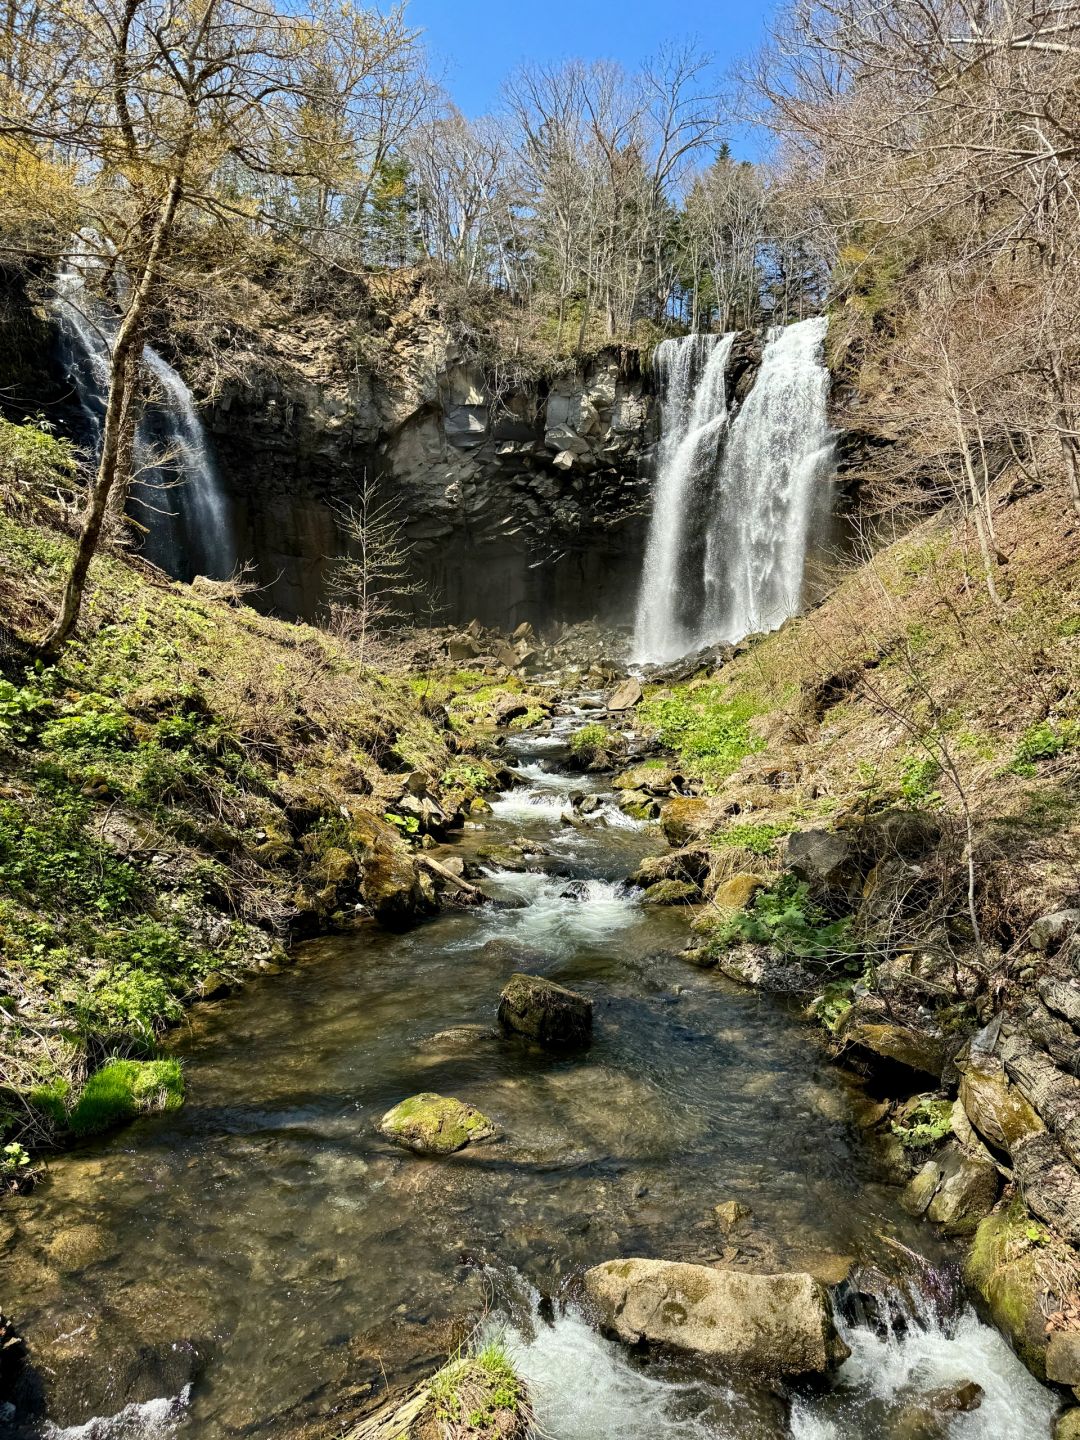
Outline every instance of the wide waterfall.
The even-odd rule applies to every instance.
[[[738,640],[748,633],[774,628],[798,609],[803,595],[807,552],[822,530],[832,507],[827,478],[834,466],[834,439],[827,422],[828,374],[822,354],[828,320],[817,318],[768,331],[761,366],[751,392],[732,421],[724,376],[734,336],[690,336],[658,346],[656,361],[662,408],[662,430],[655,498],[638,606],[634,647],[637,660],[663,662],[707,645]]]
[[[146,530],[140,552],[173,577],[187,580],[200,573],[220,580],[228,577],[237,565],[229,504],[189,388],[175,370],[150,346],[144,347],[143,362],[151,383],[136,434],[135,473],[129,503],[133,519]],[[62,266],[55,284],[54,309],[58,317],[62,363],[73,385],[94,447],[100,444],[106,406],[110,354],[120,322],[116,311],[92,294],[85,273],[99,263],[85,248]]]

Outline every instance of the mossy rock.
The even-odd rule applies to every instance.
[[[742,872],[732,876],[719,885],[713,897],[715,905],[721,910],[727,913],[735,913],[746,910],[758,892],[767,887],[767,881],[760,875],[747,872]]]
[[[551,1048],[568,1048],[587,1045],[591,1039],[593,1014],[592,1000],[543,977],[518,972],[512,975],[501,993],[498,1020],[503,1027]]]
[[[66,1128],[77,1137],[98,1133],[126,1123],[140,1114],[168,1111],[180,1107],[184,1098],[184,1084],[180,1063],[173,1058],[148,1061],[113,1060],[90,1076],[66,1118]]]
[[[666,905],[687,904],[699,899],[701,895],[700,887],[690,882],[672,879],[664,879],[650,886],[644,891],[643,902],[650,905]]]
[[[444,1097],[432,1092],[426,1092],[405,1099],[384,1114],[376,1127],[384,1137],[404,1147],[423,1154],[447,1154],[455,1152],[469,1144],[493,1138],[497,1134],[495,1125],[476,1108],[453,1097]]]
[[[612,789],[616,791],[641,791],[651,795],[667,795],[673,784],[681,783],[684,777],[674,768],[663,763],[643,762],[615,776],[611,783]]]
[[[1046,1315],[1060,1309],[1064,1298],[1056,1290],[1063,1277],[1072,1273],[1072,1250],[1057,1240],[1045,1228],[1035,1222],[1019,1199],[1007,1207],[990,1215],[979,1224],[964,1267],[965,1278],[988,1305],[995,1324],[1001,1329],[1029,1370],[1040,1379],[1046,1380]]]
[[[48,1258],[61,1272],[68,1273],[80,1271],[108,1256],[113,1248],[109,1232],[104,1226],[85,1223],[71,1226],[58,1232],[45,1248]]]

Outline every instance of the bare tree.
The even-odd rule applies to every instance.
[[[411,570],[411,547],[404,533],[404,520],[396,497],[381,498],[365,470],[355,504],[337,507],[338,527],[350,550],[333,562],[329,574],[332,629],[354,643],[360,665],[364,664],[373,635],[401,623],[430,597],[428,588]]]

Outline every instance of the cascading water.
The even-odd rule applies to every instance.
[[[693,648],[696,629],[694,612],[693,555],[688,553],[688,541],[695,534],[691,523],[705,507],[710,478],[715,470],[728,417],[725,375],[735,332],[723,336],[697,335],[662,342],[656,351],[655,365],[663,409],[663,425],[654,508],[648,540],[637,616],[635,646],[641,659],[671,658]]]
[[[141,552],[173,577],[188,580],[198,573],[222,580],[232,574],[237,560],[228,502],[190,391],[176,371],[148,345],[142,357],[153,383],[136,435],[136,474],[130,499],[137,521],[147,528]],[[94,448],[100,444],[107,396],[110,356],[120,319],[110,307],[93,296],[86,282],[86,271],[99,264],[85,244],[62,267],[55,282],[54,309],[58,317],[62,363],[74,387]]]
[[[659,346],[656,361],[663,406],[663,427],[655,501],[638,606],[634,651],[640,662],[664,662],[706,645],[738,640],[748,633],[774,628],[798,609],[802,597],[807,553],[832,508],[825,479],[834,466],[834,443],[827,421],[828,373],[822,356],[827,319],[817,318],[769,331],[760,370],[750,393],[731,424],[724,375],[734,336],[690,336]]]

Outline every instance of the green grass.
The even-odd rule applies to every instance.
[[[492,1338],[470,1352],[454,1357],[433,1377],[429,1387],[429,1394],[437,1417],[456,1427],[467,1427],[467,1432],[481,1440],[494,1440],[503,1433],[506,1414],[517,1415],[526,1403],[524,1389],[515,1371],[505,1343],[500,1338]]]
[[[125,1123],[141,1113],[172,1110],[181,1106],[184,1096],[184,1082],[179,1062],[173,1058],[147,1061],[113,1060],[90,1076],[67,1117],[67,1127],[76,1138],[95,1134]]]
[[[638,710],[639,722],[653,730],[661,744],[675,753],[686,771],[714,784],[729,776],[745,757],[761,750],[765,743],[751,732],[750,722],[759,707],[747,696],[730,699],[719,684],[708,684],[695,687],[677,686],[647,695]]]

